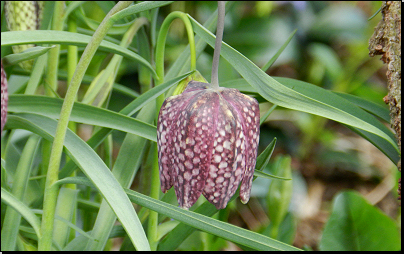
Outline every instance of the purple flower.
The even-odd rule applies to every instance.
[[[178,202],[181,207],[187,209],[195,203],[201,194],[218,209],[225,208],[229,200],[233,196],[241,181],[240,196],[242,203],[248,203],[256,161],[259,138],[259,124],[260,120],[259,107],[257,100],[241,93],[236,89],[219,88],[215,90],[207,83],[191,81],[183,93],[166,99],[161,108],[158,119],[157,128],[157,137],[161,190],[165,193],[174,185]]]
[[[6,74],[3,67],[2,62],[1,63],[1,130],[0,135],[6,122],[7,110],[8,100],[7,83]]]

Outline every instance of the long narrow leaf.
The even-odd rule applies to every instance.
[[[200,214],[177,207],[136,192],[129,189],[125,189],[126,194],[127,193],[130,200],[135,203],[179,221],[191,226],[226,239],[257,250],[282,250],[295,251],[299,249],[289,245],[270,238],[266,236],[214,219]],[[57,184],[68,183],[75,183],[77,184],[92,185],[88,180],[81,177],[70,177],[63,180],[59,180]]]
[[[27,60],[33,59],[42,55],[48,52],[50,49],[56,47],[54,46],[47,47],[35,46],[37,47],[30,48],[20,53],[11,54],[6,56],[2,59],[2,61],[5,67],[12,65],[18,64],[20,62]]]
[[[142,226],[133,207],[128,198],[123,191],[122,187],[113,176],[110,170],[96,153],[78,136],[68,129],[66,135],[64,145],[68,152],[69,157],[77,164],[97,188],[115,213],[122,224],[135,247],[139,250],[149,250],[150,248]],[[52,141],[55,134],[57,122],[50,118],[39,115],[31,114],[20,114],[19,116],[11,115],[8,118],[8,127],[15,128],[27,129],[49,140]]]
[[[290,87],[280,83],[269,76],[249,60],[237,51],[225,43],[222,43],[222,49],[221,54],[243,77],[262,97],[271,102],[280,106],[309,113],[325,117],[369,132],[379,136],[386,140],[399,151],[397,145],[391,136],[389,131],[385,131],[385,126],[379,122],[372,116],[348,101],[326,90],[301,81],[295,81],[301,84]],[[215,40],[215,36],[207,30],[189,15],[188,15],[193,25],[194,31],[204,40],[213,47]]]
[[[99,126],[119,130],[140,136],[156,142],[156,127],[133,118],[105,109],[76,102],[74,105],[70,120],[76,122]],[[11,95],[9,98],[9,112],[22,113],[31,113],[38,114],[55,119],[59,117],[61,108],[63,103],[62,99],[41,96],[27,95]]]
[[[385,106],[385,107],[357,96],[340,92],[333,92],[335,93],[339,96],[343,97],[345,99],[350,101],[356,105],[367,111],[372,114],[379,117],[385,121],[389,123],[390,121],[390,112],[386,105]]]
[[[45,30],[33,30],[31,31],[13,31],[1,32],[1,46],[7,46],[25,44],[60,44],[64,45],[85,46],[90,42],[91,36],[63,31]],[[130,59],[138,62],[144,66],[155,76],[157,76],[152,66],[145,59],[141,57],[137,54],[125,48],[110,42],[103,40],[99,46],[99,50],[113,53],[121,55]]]
[[[393,144],[383,137],[346,124],[345,125],[363,137],[373,144],[389,158],[393,163],[397,163],[400,157],[400,154],[395,143]],[[334,96],[342,97],[345,103],[350,103],[353,107],[357,106],[376,116],[388,121],[389,113],[387,109],[358,97],[352,95],[333,92]],[[237,79],[222,83],[224,86],[238,89],[243,92],[254,94],[257,93],[255,89],[243,79]],[[275,77],[273,78],[286,86],[293,88],[306,89],[310,90],[313,85],[308,83],[289,78],[279,77]],[[379,128],[391,138],[389,139],[394,139],[393,133],[385,126],[375,119],[371,121],[376,121]],[[361,112],[368,115],[365,111]]]
[[[17,199],[9,192],[1,187],[1,200],[11,207],[15,209],[18,213],[20,213],[22,217],[28,221],[33,228],[38,238],[41,236],[40,229],[40,222],[39,220],[29,207],[28,207],[23,203]]]
[[[129,104],[119,113],[104,109],[76,102],[74,105],[70,120],[77,122],[104,127],[119,130],[137,135],[156,142],[156,127],[133,118],[126,116],[127,115],[131,115],[142,108],[142,107],[182,79],[190,74],[191,72],[185,74],[158,86],[147,92]],[[56,119],[59,117],[63,100],[55,98],[41,96],[15,95],[10,95],[8,109],[9,112],[24,113],[33,113],[42,115]]]
[[[125,189],[126,192],[131,201],[145,207],[163,214],[174,219],[197,228],[201,230],[240,244],[257,250],[300,250],[294,247],[275,240],[265,236],[227,223],[216,220],[206,216],[189,211],[180,208],[149,197],[131,190]]]

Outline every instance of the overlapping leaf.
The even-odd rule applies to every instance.
[[[142,226],[133,207],[128,198],[123,191],[121,186],[114,177],[109,169],[98,155],[78,136],[68,129],[66,135],[64,145],[68,152],[69,156],[82,170],[97,188],[115,213],[125,229],[133,243],[138,250],[149,250],[150,248]],[[19,114],[18,116],[14,115],[10,116],[7,124],[14,129],[27,129],[49,140],[53,140],[55,134],[57,121],[44,116],[33,114]]]
[[[280,106],[317,115],[351,126],[370,133],[383,139],[391,145],[398,152],[398,147],[391,132],[381,123],[372,116],[355,105],[330,91],[324,89],[298,80],[291,86],[286,85],[279,82],[269,76],[249,60],[237,51],[225,43],[222,43],[222,49],[221,54],[243,77],[261,96],[270,102]],[[190,16],[188,15],[193,25],[195,32],[204,40],[213,47],[216,37],[212,34]]]
[[[89,42],[91,40],[91,36],[75,33],[63,31],[45,30],[37,30],[33,31],[10,31],[1,33],[1,46],[28,44],[60,44],[65,45],[86,46]],[[140,63],[148,69],[155,76],[156,74],[149,62],[148,62],[137,54],[125,48],[110,42],[103,40],[99,46],[99,50],[113,53],[118,54]]]

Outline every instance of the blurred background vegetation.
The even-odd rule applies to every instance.
[[[288,77],[308,82],[330,90],[347,93],[359,96],[387,108],[382,99],[387,94],[386,75],[386,68],[378,57],[370,58],[368,48],[368,41],[381,17],[380,13],[368,22],[368,18],[377,12],[381,5],[378,1],[357,2],[289,1],[261,2],[249,1],[245,2],[235,2],[227,10],[223,40],[261,67],[273,56],[294,30],[298,29],[293,39],[275,63],[267,72],[271,76]],[[278,239],[302,248],[318,250],[324,226],[331,213],[332,201],[340,191],[350,189],[358,191],[372,204],[379,208],[401,227],[401,211],[397,197],[397,181],[399,174],[395,165],[381,152],[369,142],[339,123],[314,115],[278,107],[261,127],[260,152],[276,137],[278,141],[267,172],[271,172],[274,159],[279,155],[289,155],[292,160],[293,192],[287,215],[280,228]],[[242,205],[238,199],[220,212],[219,217],[228,219],[230,223],[269,235],[270,227],[269,210],[267,198],[271,180],[259,178],[253,184],[252,197],[247,205]],[[208,17],[217,7],[216,3],[195,1],[185,2],[181,1],[161,8],[159,18],[161,22],[168,13],[178,10],[188,13],[201,23],[205,22]],[[172,24],[167,41],[165,58],[167,70],[188,44],[184,24],[179,20]],[[207,47],[197,61],[197,68],[208,82],[210,77],[213,48]],[[140,92],[137,73],[131,73],[133,63],[125,62],[120,82]],[[223,57],[220,61],[219,81],[222,82],[241,77]],[[199,233],[195,233],[180,246],[185,250],[197,249],[200,241]],[[124,100],[116,98],[111,101],[111,108],[117,109],[126,104]],[[218,248],[237,249],[237,247],[218,239]],[[264,102],[262,106],[263,113],[273,105]]]

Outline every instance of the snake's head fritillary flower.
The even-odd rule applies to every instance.
[[[3,67],[2,62],[1,63],[1,130],[0,135],[6,122],[7,110],[8,100],[7,83],[6,74]]]
[[[217,89],[211,88],[210,84],[195,81],[191,81],[182,94],[169,97],[164,101],[159,114],[157,126],[157,134],[158,154],[161,188],[164,193],[174,186],[179,205],[186,209],[192,206],[202,194],[218,209],[223,209],[236,191],[240,183],[240,198],[243,203],[248,203],[256,161],[259,138],[259,124],[260,120],[259,107],[257,100],[241,93],[236,89],[218,87]]]

